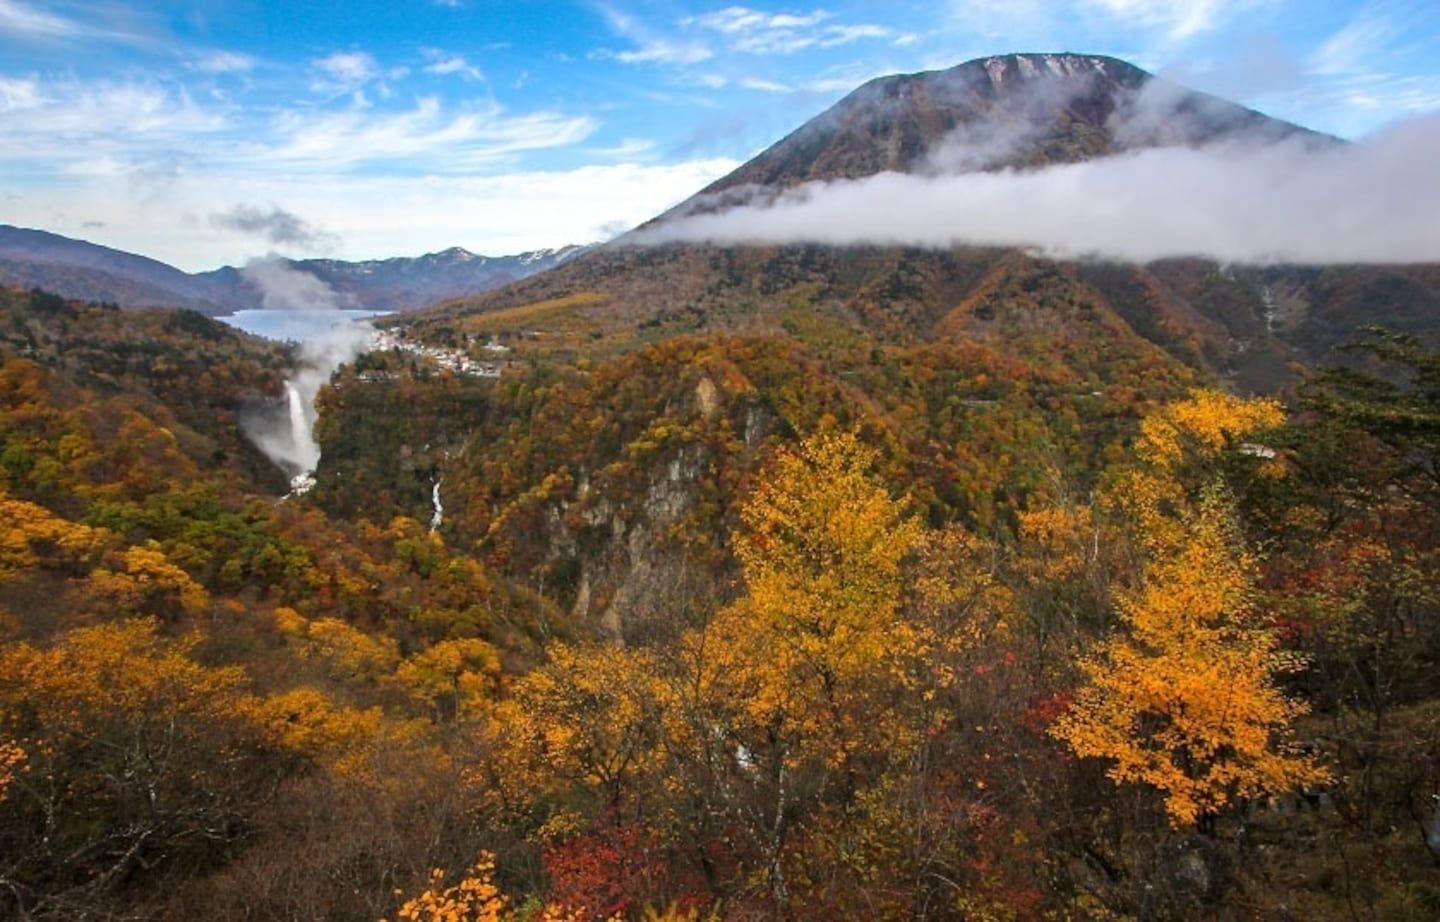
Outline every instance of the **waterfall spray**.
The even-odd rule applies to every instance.
[[[322,453],[313,433],[317,415],[314,401],[320,389],[341,366],[369,348],[375,330],[368,322],[344,320],[338,309],[341,300],[322,280],[278,259],[253,263],[242,270],[247,280],[262,292],[266,309],[298,310],[335,309],[337,322],[328,330],[302,344],[298,366],[284,381],[284,407],[270,406],[241,420],[246,434],[267,456],[290,476],[292,493],[304,493],[314,485],[314,473]]]
[[[288,380],[284,383],[289,424],[290,452],[282,464],[291,474],[292,492],[304,493],[314,485],[313,473],[319,462],[320,450],[313,433],[314,411],[312,393],[308,398],[293,381]]]
[[[313,406],[295,385],[287,380],[285,386],[292,439],[296,458],[304,470],[313,470],[318,462],[320,451],[313,434]]]

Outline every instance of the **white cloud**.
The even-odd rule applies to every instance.
[[[739,6],[733,6],[716,11],[682,20],[682,25],[694,25],[729,35],[753,34],[757,32],[769,30],[790,30],[806,28],[816,25],[831,17],[827,11],[819,10],[806,14],[770,14]]]
[[[1312,53],[1309,62],[1312,69],[1319,74],[1347,74],[1374,70],[1377,63],[1383,61],[1387,48],[1399,34],[1399,27],[1385,15],[1374,9],[1366,9],[1333,34]]]
[[[318,92],[332,94],[356,93],[364,86],[381,76],[379,65],[371,55],[362,51],[336,52],[312,62],[312,69],[317,72],[317,79],[312,82],[312,89]]]
[[[1430,47],[1425,43],[1424,31],[1416,32],[1413,24],[1419,10],[1408,4],[1367,3],[1349,20],[1319,43],[1304,59],[1307,81],[1282,98],[1320,127],[1349,137],[1362,133],[1371,126],[1440,107],[1440,72],[1435,69]]]
[[[633,44],[634,48],[620,52],[608,51],[598,51],[593,56],[612,58],[623,63],[640,64],[658,63],[667,64],[696,64],[714,57],[710,49],[702,43],[678,41],[662,35],[635,17],[613,6],[601,4],[598,9],[606,19],[613,31]]]
[[[714,55],[704,44],[655,40],[636,49],[615,53],[614,58],[625,63],[652,63],[695,64],[711,59]]]
[[[791,86],[759,78],[742,78],[738,83],[743,88],[757,91],[775,93],[786,93],[791,91]]]
[[[269,243],[255,237],[250,249],[229,229],[210,225],[208,215],[233,210],[235,201],[279,203],[285,211],[306,216],[312,226],[343,229],[343,245],[332,254],[343,259],[367,259],[432,252],[458,245],[477,253],[501,255],[602,239],[618,227],[631,228],[660,213],[739,165],[735,160],[716,159],[651,166],[628,163],[555,171],[531,171],[491,176],[335,177],[321,184],[302,176],[244,171],[186,174],[168,198],[138,201],[107,176],[75,180],[41,194],[22,196],[6,204],[6,220],[24,226],[37,226],[151,256],[192,271],[239,263],[269,252]],[[86,222],[105,224],[105,228],[85,227]]]
[[[889,28],[872,24],[832,24],[833,14],[822,9],[803,14],[776,14],[761,12],[747,7],[731,6],[714,12],[682,19],[679,24],[685,28],[698,29],[719,34],[727,40],[732,51],[758,55],[793,54],[807,49],[835,47],[866,39],[888,38],[895,33]]]
[[[44,100],[40,92],[38,79],[34,77],[0,77],[0,113],[18,112],[24,110],[37,108],[43,104]]]
[[[422,69],[427,73],[440,76],[459,74],[474,80],[483,80],[484,76],[480,69],[471,64],[463,55],[432,51],[427,51],[427,55],[432,61]]]
[[[190,65],[193,69],[208,73],[241,73],[253,70],[257,64],[256,58],[242,53],[223,50],[215,50],[206,53],[194,59]]]
[[[1243,16],[1277,6],[1287,0],[949,0],[950,17],[955,26],[970,34],[1005,42],[1005,50],[1071,49],[1077,35],[1099,40],[1114,53],[1127,42],[1135,42],[1152,53],[1168,46],[1179,46],[1234,24]]]
[[[157,48],[160,43],[136,27],[149,19],[147,11],[96,4],[85,10],[84,18],[69,18],[25,0],[0,0],[0,35],[8,35],[23,39],[45,42],[116,42],[134,47]]]
[[[461,172],[485,165],[511,154],[576,144],[591,135],[599,124],[589,117],[570,117],[544,112],[510,116],[493,103],[447,110],[436,97],[422,97],[408,110],[378,113],[359,105],[343,111],[316,114],[298,110],[285,111],[272,126],[274,141],[268,144],[253,143],[241,149],[242,160],[258,168],[302,169],[321,172],[342,171],[364,164],[405,161],[407,169]]]
[[[884,174],[857,181],[801,186],[766,206],[752,206],[688,218],[648,236],[647,242],[678,240],[763,243],[892,244],[944,247],[964,244],[1022,246],[1061,256],[1095,256],[1143,262],[1170,256],[1203,256],[1227,262],[1432,262],[1440,259],[1440,164],[1433,155],[1440,146],[1440,114],[1410,121],[1362,144],[1316,149],[1296,140],[1267,146],[1225,145],[1201,149],[1167,148],[1036,171],[930,176]]]
[[[291,266],[279,255],[269,254],[265,257],[249,260],[241,270],[241,276],[261,294],[263,308],[278,310],[334,310],[349,306],[345,299],[317,276]]]
[[[648,139],[626,138],[619,144],[613,147],[593,149],[593,153],[598,156],[613,160],[634,160],[652,155],[655,150],[655,142]]]
[[[186,93],[152,82],[102,81],[88,83],[70,78],[45,82],[36,77],[0,78],[0,102],[8,116],[0,126],[0,161],[51,159],[61,164],[80,156],[96,156],[109,152],[151,152],[155,142],[208,134],[226,126],[224,114],[203,108]]]
[[[1174,39],[1183,39],[1215,28],[1221,18],[1248,3],[1222,0],[1087,0],[1087,4],[1100,9],[1120,20],[1161,29]]]
[[[78,22],[58,16],[17,0],[0,0],[0,32],[56,38],[74,37],[89,34],[89,30]]]
[[[507,254],[550,246],[596,241],[615,225],[633,227],[667,209],[739,165],[735,160],[720,159],[651,166],[628,163],[549,172],[525,172],[488,177],[355,180],[338,190],[295,191],[303,196],[292,207],[304,206],[304,213],[325,217],[327,225],[346,227],[346,249],[377,256],[430,251],[454,245],[487,254]],[[402,230],[416,212],[431,216],[425,228]]]
[[[894,35],[893,31],[889,28],[870,24],[839,26],[828,28],[818,43],[823,47],[834,47],[865,39],[883,39]]]
[[[339,108],[290,107],[268,116],[266,120],[224,103],[200,103],[184,91],[154,82],[51,80],[28,76],[0,78],[0,173],[40,175],[80,174],[143,177],[153,189],[156,178],[186,171],[251,170],[259,172],[296,171],[312,176],[386,166],[412,173],[456,173],[490,168],[516,154],[579,144],[598,129],[597,120],[550,112],[512,113],[488,101],[446,106],[436,97],[419,98],[407,107],[377,107],[361,101]]]
[[[718,42],[732,53],[762,56],[795,54],[809,49],[837,47],[864,40],[892,38],[894,30],[875,24],[845,24],[833,22],[834,14],[824,10],[816,10],[806,13],[772,13],[741,6],[731,6],[700,15],[683,17],[677,23],[679,31],[711,40],[692,40],[659,33],[628,14],[611,7],[600,7],[615,31],[637,45],[634,49],[604,55],[626,63],[661,63],[679,65],[697,64],[716,57],[710,42]]]

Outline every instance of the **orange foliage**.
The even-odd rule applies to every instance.
[[[1306,707],[1281,693],[1275,677],[1300,665],[1278,647],[1278,639],[1254,604],[1256,566],[1235,524],[1232,500],[1221,482],[1211,477],[1194,497],[1181,475],[1184,466],[1207,461],[1258,427],[1277,424],[1279,410],[1275,404],[1200,392],[1145,423],[1137,451],[1144,462],[1121,481],[1122,502],[1133,511],[1147,557],[1140,586],[1120,597],[1119,613],[1126,630],[1105,641],[1081,665],[1089,680],[1051,731],[1080,755],[1111,759],[1110,777],[1117,782],[1141,782],[1162,791],[1170,822],[1178,827],[1206,821],[1237,801],[1270,796],[1323,779],[1325,772],[1286,741],[1291,727]]]

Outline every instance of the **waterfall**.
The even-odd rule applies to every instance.
[[[434,532],[440,527],[443,521],[443,507],[441,501],[440,487],[441,487],[442,478],[437,477],[433,484],[432,493],[432,503],[434,511],[430,523],[430,531]]]
[[[286,393],[291,437],[295,449],[294,454],[295,460],[306,473],[313,471],[319,459],[319,449],[313,434],[308,403],[301,391],[292,383],[287,380],[284,385]]]
[[[303,494],[314,485],[313,474],[320,458],[320,450],[313,433],[312,405],[313,395],[308,399],[292,381],[286,380],[284,384],[288,416],[290,449],[284,458],[286,468],[292,471],[291,485],[294,492]]]
[[[319,463],[321,451],[314,432],[317,415],[315,400],[318,393],[342,365],[369,349],[375,330],[368,322],[347,321],[337,312],[334,319],[343,320],[306,340],[301,347],[298,364],[284,381],[284,401],[278,406],[272,400],[242,416],[240,425],[253,443],[291,478],[291,493],[304,493],[314,485],[313,475]],[[245,279],[261,291],[266,309],[333,308],[342,305],[342,299],[319,279],[277,259],[247,266]]]

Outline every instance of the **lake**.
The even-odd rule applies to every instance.
[[[215,318],[246,332],[273,340],[305,342],[318,338],[336,327],[392,313],[388,311],[349,309],[284,310],[280,309],[253,309],[238,311],[231,315]]]

